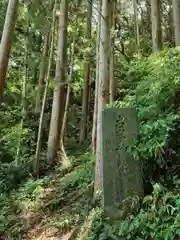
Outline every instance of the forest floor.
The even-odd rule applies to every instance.
[[[27,209],[27,207],[24,208],[24,215],[23,217],[25,221],[24,225],[28,225],[28,230],[23,239],[26,240],[74,240],[77,233],[77,231],[83,223],[83,219],[88,215],[89,209],[88,205],[89,199],[88,192],[84,189],[76,188],[73,184],[75,180],[78,173],[76,172],[79,170],[79,166],[72,171],[68,173],[62,178],[55,172],[53,176],[53,180],[47,185],[43,188],[39,189],[39,194],[35,201],[33,199],[33,205],[37,207]]]
[[[29,178],[17,188],[10,191],[8,195],[0,195],[0,240],[60,240],[115,239],[163,239],[164,234],[169,234],[167,240],[173,240],[180,239],[179,211],[180,207],[180,196],[179,191],[180,181],[178,180],[173,190],[168,191],[156,183],[153,194],[146,197],[136,205],[134,201],[128,203],[128,209],[135,206],[136,213],[111,224],[104,218],[102,209],[99,206],[100,201],[92,202],[94,171],[94,160],[89,152],[72,159],[70,165],[65,167],[61,166],[56,166],[55,170],[36,180]],[[121,209],[121,213],[126,212],[126,202],[123,209]]]
[[[92,202],[94,172],[94,161],[88,153],[74,159],[70,165],[65,167],[57,166],[55,170],[37,180],[30,178],[18,187],[10,192],[9,195],[0,196],[0,240],[67,240],[108,239],[137,239],[135,236],[141,236],[138,239],[145,239],[144,233],[151,239],[166,239],[161,237],[165,234],[169,234],[168,240],[180,239],[179,213],[180,201],[179,186],[180,182],[178,181],[176,187],[173,191],[169,191],[161,192],[161,188],[156,184],[155,192],[152,196],[148,196],[143,199],[144,205],[138,205],[137,214],[133,215],[126,219],[115,222],[111,225],[103,217],[103,211],[98,205],[98,201]],[[127,207],[134,206],[134,201]],[[169,214],[170,209],[174,210]],[[124,208],[120,210],[124,212]],[[151,226],[152,231],[149,230]]]
[[[86,162],[76,163],[75,165],[71,165],[66,168],[58,167],[49,175],[37,180],[30,179],[19,188],[12,192],[11,193],[7,203],[8,206],[5,214],[8,216],[9,233],[5,233],[6,237],[5,239],[38,240],[72,240],[76,239],[76,236],[83,225],[85,220],[89,213],[91,207],[92,183],[92,178],[88,175],[88,171],[92,173],[92,162],[84,161]]]
[[[76,201],[78,197],[76,192],[70,190],[70,184],[73,180],[76,171],[72,171],[74,172],[69,173],[59,180],[58,176],[54,176],[54,182],[47,186],[42,189],[39,198],[33,203],[39,205],[38,208],[34,211],[31,209],[24,209],[24,216],[25,224],[28,224],[28,230],[24,239],[35,240],[43,240],[48,239],[54,240],[59,239],[66,240],[70,239],[74,230],[72,226],[70,228],[69,223],[75,214],[74,210]],[[65,199],[62,198],[62,194],[66,189],[67,195]]]

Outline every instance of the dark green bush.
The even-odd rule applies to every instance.
[[[155,184],[153,194],[144,198],[141,207],[140,211],[135,215],[128,215],[125,219],[114,222],[109,223],[104,217],[104,219],[100,216],[93,224],[92,228],[87,239],[92,240],[98,239],[109,240],[147,240],[155,240],[153,239],[162,240],[172,240],[179,239],[180,235],[180,203],[179,184],[177,184],[177,190],[173,192],[166,191],[161,185]]]
[[[9,191],[18,187],[20,183],[26,179],[29,175],[29,169],[27,166],[27,165],[16,166],[14,162],[10,163],[12,164],[5,163],[0,165],[0,194],[4,192],[9,192]]]
[[[126,93],[122,100],[109,105],[109,107],[136,107],[138,114],[140,125],[140,130],[138,138],[131,148],[136,158],[150,159],[154,158],[159,160],[163,158],[164,149],[163,148],[171,137],[171,133],[176,130],[177,123],[180,119],[180,110],[178,109],[179,103],[178,94],[180,90],[180,48],[174,48],[176,49],[165,50],[159,53],[151,55],[150,57],[131,62],[130,66],[125,66],[122,72],[122,88],[125,88]]]

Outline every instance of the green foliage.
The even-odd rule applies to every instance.
[[[1,138],[0,142],[4,147],[4,151],[5,151],[12,155],[15,155],[16,153],[19,141],[23,141],[25,145],[25,141],[27,141],[28,131],[29,130],[24,128],[22,132],[21,129],[21,127],[19,123],[18,125],[16,125],[3,131],[4,136]]]
[[[79,189],[86,189],[88,185],[92,182],[93,182],[94,178],[94,163],[93,165],[92,161],[86,161],[77,168],[77,173],[74,177],[71,185],[73,186],[71,187],[75,187],[75,186]]]
[[[155,156],[162,156],[163,151],[163,147],[169,137],[169,132],[173,130],[176,122],[180,119],[180,112],[177,108],[176,104],[177,100],[177,94],[180,88],[180,82],[179,78],[180,70],[180,48],[174,48],[176,49],[165,50],[157,54],[154,54],[149,57],[134,61],[133,60],[129,66],[124,66],[122,74],[122,80],[123,78],[122,87],[124,89],[124,93],[122,93],[123,99],[108,106],[109,107],[136,107],[138,114],[140,125],[140,130],[138,139],[132,147],[134,155],[139,158],[149,159]]]
[[[31,150],[29,147],[30,138],[33,139],[33,136],[30,128],[30,124],[27,128],[26,125],[21,131],[20,118],[20,107],[14,106],[5,106],[0,107],[0,117],[1,115],[0,122],[1,127],[0,130],[0,187],[0,193],[7,192],[14,188],[17,188],[22,181],[23,181],[30,175],[31,169],[31,164],[32,160],[31,155],[32,155]],[[17,166],[15,161],[18,147],[21,142],[20,155],[20,161],[23,165]]]
[[[24,224],[27,220],[25,215],[29,213],[40,216],[43,212],[47,214],[49,212],[51,216],[47,216],[47,222],[52,226],[60,228],[65,228],[79,221],[80,215],[88,215],[90,197],[92,196],[92,189],[89,190],[89,186],[93,182],[94,176],[94,161],[90,152],[82,155],[79,152],[76,158],[73,156],[72,163],[73,167],[69,166],[66,172],[62,176],[62,170],[64,173],[64,169],[56,167],[56,171],[51,175],[35,180],[28,175],[28,179],[22,176],[23,171],[23,167],[17,167],[13,165],[10,167],[8,163],[6,173],[0,172],[4,175],[0,177],[3,180],[0,188],[3,188],[3,184],[6,183],[6,189],[0,189],[0,234],[8,236],[11,239],[19,239],[27,229]],[[57,214],[57,217],[52,215],[53,210],[57,213],[61,211],[63,207],[71,209],[70,212],[75,210],[76,214],[68,213],[62,216]],[[22,183],[17,185],[17,175]],[[4,165],[1,170],[5,171]],[[81,199],[81,201],[76,201],[76,199]],[[72,208],[67,205],[72,204]],[[8,181],[11,177],[12,182]],[[29,174],[29,169],[26,174]]]
[[[17,105],[13,106],[7,106],[5,105],[0,107],[0,117],[1,115],[0,122],[1,127],[0,130],[0,164],[0,193],[9,192],[10,190],[15,189],[31,175],[32,171],[32,163],[35,146],[35,140],[34,135],[35,135],[32,123],[36,125],[38,124],[32,119],[32,121],[27,117],[24,123],[24,127],[21,131],[20,118],[21,109]],[[16,161],[16,155],[19,144],[20,142],[20,161],[21,165],[17,166]],[[42,153],[41,159],[43,159],[43,164],[40,165],[40,168],[44,170],[44,158]]]
[[[0,194],[0,233],[3,237],[5,235],[7,236],[11,239],[16,239],[21,238],[21,233],[23,233],[26,229],[23,223],[22,219],[23,215],[23,211],[27,211],[30,207],[34,209],[38,206],[39,202],[38,203],[38,198],[40,198],[42,190],[46,187],[50,180],[50,178],[46,177],[44,177],[44,178],[36,180],[29,179],[16,190],[11,189],[10,195],[6,193]],[[17,171],[15,175],[22,174],[22,169],[18,169],[19,173]]]
[[[14,162],[10,163],[12,164],[6,164],[8,163],[2,164],[1,163],[0,170],[0,194],[5,192],[9,192],[11,189],[15,189],[21,182],[29,176],[29,170],[27,167],[27,165],[23,166],[16,166]]]
[[[98,235],[100,231],[101,229],[102,231],[103,219],[103,212],[101,208],[97,207],[91,210],[84,223],[80,229],[80,231],[78,235],[77,239],[82,239],[93,240],[98,239]]]
[[[166,191],[161,185],[155,184],[153,194],[144,198],[142,202],[142,207],[138,213],[134,215],[129,215],[125,220],[117,221],[113,223],[109,223],[106,219],[102,220],[102,217],[101,217],[95,221],[87,239],[96,240],[94,239],[114,240],[119,239],[117,240],[134,239],[141,240],[148,239],[156,239],[161,240],[168,239],[166,240],[177,239],[180,237],[180,217],[179,213],[180,209],[180,196],[179,191],[175,192]]]

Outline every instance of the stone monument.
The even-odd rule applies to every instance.
[[[143,183],[141,171],[141,166],[140,161],[134,159],[128,151],[127,148],[137,136],[138,130],[138,125],[136,109],[132,108],[126,108],[122,109],[116,108],[109,108],[103,110],[102,114],[101,131],[101,173],[103,189],[103,205],[106,217],[113,217],[118,213],[117,204],[121,202],[128,197],[139,196],[143,196]]]

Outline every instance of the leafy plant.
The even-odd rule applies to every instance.
[[[137,110],[140,126],[138,139],[132,144],[131,149],[135,157],[139,158],[148,159],[156,158],[155,159],[163,158],[163,148],[171,137],[169,132],[176,131],[175,126],[180,119],[180,111],[178,110],[177,95],[180,88],[179,73],[180,75],[180,47],[168,50],[167,49],[157,54],[153,54],[149,57],[134,61],[132,61],[128,68],[127,64],[122,70],[122,88],[124,88],[126,93],[121,95],[123,98],[106,107],[135,107]]]
[[[161,240],[168,239],[166,240],[177,239],[180,235],[180,231],[179,233],[180,225],[179,226],[180,218],[179,214],[180,206],[180,196],[179,192],[170,192],[166,190],[161,185],[155,184],[153,194],[145,197],[142,203],[141,209],[136,215],[131,215],[124,220],[120,220],[112,223],[109,223],[106,219],[101,216],[94,223],[89,234],[87,239],[104,239],[113,240],[138,239],[136,240],[145,239],[156,239]]]

